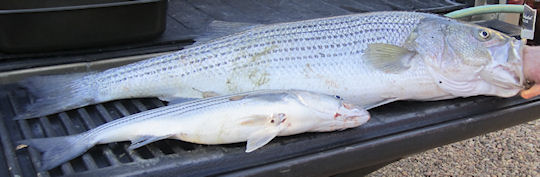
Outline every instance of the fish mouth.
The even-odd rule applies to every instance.
[[[369,113],[364,109],[353,104],[346,103],[342,103],[344,109],[341,111],[342,113],[339,117],[345,122],[355,122],[356,125],[362,124],[368,121],[371,117]]]
[[[512,72],[518,77],[519,85],[522,88],[526,88],[527,84],[527,80],[526,80],[523,68],[523,57],[522,59],[523,54],[524,46],[526,46],[526,39],[516,40],[518,39],[512,39],[510,43],[511,53],[508,60],[514,63],[511,68],[507,68],[512,71],[508,72]]]
[[[489,83],[501,89],[509,91],[521,90],[526,88],[527,81],[526,81],[523,70],[523,61],[522,57],[523,53],[523,49],[525,45],[525,40],[510,39],[505,44],[488,48],[489,51],[493,58],[492,62],[483,69],[482,78]],[[508,95],[513,95],[515,94],[509,92]],[[501,96],[509,96],[505,94]]]

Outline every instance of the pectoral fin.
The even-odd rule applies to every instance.
[[[247,141],[246,150],[245,152],[251,152],[265,145],[278,135],[278,134],[280,130],[276,128],[266,128],[255,132],[248,137]]]
[[[282,123],[286,120],[286,115],[283,113],[276,113],[278,114],[273,114],[264,119],[263,120],[267,121],[264,129],[255,132],[248,136],[247,141],[246,152],[251,152],[265,145],[278,135],[285,127]]]
[[[131,145],[127,148],[130,150],[136,149],[143,146],[153,142],[168,138],[173,135],[157,136],[153,136],[147,135],[149,136],[141,136],[136,138],[132,140],[131,141]]]
[[[380,70],[386,73],[399,73],[406,70],[410,67],[410,62],[413,57],[416,53],[405,48],[390,44],[377,43],[373,44],[369,44],[364,54],[364,58],[366,62],[375,68]]]

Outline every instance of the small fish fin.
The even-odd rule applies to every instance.
[[[19,146],[23,145],[27,145],[32,148],[36,149],[43,153],[41,159],[41,164],[39,165],[40,171],[44,171],[49,170],[62,164],[82,154],[87,151],[91,147],[97,143],[88,140],[82,139],[78,136],[74,135],[72,136],[65,136],[59,137],[43,138],[29,139],[18,141]]]
[[[377,43],[373,44],[369,44],[364,54],[364,58],[366,62],[370,64],[374,67],[386,73],[399,73],[406,70],[410,67],[410,62],[413,57],[416,53],[405,48],[390,44]]]
[[[267,119],[263,119],[267,121],[267,126],[263,129],[255,132],[250,135],[247,139],[246,152],[251,152],[265,145],[278,135],[285,127],[282,123],[286,120],[286,115],[283,113],[279,113],[275,114],[270,115],[272,116],[267,116]]]
[[[131,139],[131,144],[128,148],[129,150],[133,150],[148,144],[150,143],[164,139],[166,139],[174,135],[172,135],[171,133],[171,135],[159,136],[150,136],[152,135],[142,136],[138,137],[132,140]]]
[[[379,106],[393,102],[399,100],[397,97],[393,97],[391,98],[387,98],[379,102],[375,103],[371,105],[366,106],[365,109],[366,110],[368,110]]]
[[[172,100],[179,99],[183,99],[180,97],[176,97],[162,96],[163,97],[158,97],[158,99],[160,99],[162,101],[170,102]]]
[[[204,33],[194,39],[196,42],[189,46],[184,47],[188,48],[200,45],[201,44],[206,43],[212,40],[229,35],[240,32],[244,31],[257,27],[262,26],[262,24],[245,23],[239,22],[212,21],[207,27]]]
[[[278,135],[280,131],[278,128],[267,128],[260,130],[253,133],[247,138],[246,152],[251,152],[265,145]]]
[[[197,98],[176,98],[174,99],[173,99],[169,101],[168,100],[168,105],[176,104],[192,101],[199,99]]]
[[[261,125],[267,122],[268,115],[251,115],[253,116],[248,116],[241,119],[239,120],[241,120],[239,124],[242,125]]]

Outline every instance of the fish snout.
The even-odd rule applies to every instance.
[[[338,120],[342,120],[344,124],[344,128],[348,128],[358,126],[367,122],[371,117],[369,113],[364,109],[358,106],[351,104],[347,103],[343,103],[343,109],[336,114],[340,114],[340,119]]]

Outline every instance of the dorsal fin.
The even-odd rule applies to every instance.
[[[132,150],[143,146],[153,142],[168,138],[172,136],[173,135],[156,136],[148,135],[146,136],[142,136],[136,137],[132,140],[131,141],[131,145],[127,148],[130,150]]]
[[[186,48],[197,46],[201,44],[206,43],[212,40],[229,35],[244,31],[260,26],[262,26],[262,24],[245,23],[239,22],[234,22],[216,21],[212,21],[207,27],[204,33],[194,39],[195,43],[189,46],[186,46]]]

